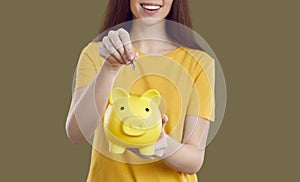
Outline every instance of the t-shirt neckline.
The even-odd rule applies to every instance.
[[[177,46],[176,48],[171,50],[171,51],[161,54],[163,55],[155,54],[148,54],[141,51],[135,47],[134,46],[134,50],[140,55],[138,56],[169,56],[176,53],[177,52],[182,49],[182,46]]]

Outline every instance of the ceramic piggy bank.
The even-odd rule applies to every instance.
[[[158,139],[160,135],[162,128],[162,121],[161,114],[158,107],[160,103],[161,97],[158,91],[154,89],[151,89],[145,92],[140,96],[128,94],[124,89],[120,88],[114,88],[111,93],[109,101],[109,105],[105,113],[104,118],[104,131],[109,143],[109,151],[116,154],[122,154],[126,148],[138,148],[141,154],[149,156],[154,154],[154,144]]]

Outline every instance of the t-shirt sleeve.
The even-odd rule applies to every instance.
[[[215,94],[214,90],[215,86],[215,66],[214,59],[208,55],[206,54],[200,58],[198,59],[200,68],[195,77],[193,87],[188,106],[187,111],[187,115],[191,115],[198,116],[205,119],[212,121],[216,120],[215,119]]]
[[[95,64],[93,59],[92,59],[91,55],[88,54],[90,47],[88,44],[82,51],[80,55],[75,74],[76,74],[75,77],[74,85],[75,83],[74,90],[75,90],[82,87],[88,86],[89,83],[93,80],[97,73],[97,68]]]

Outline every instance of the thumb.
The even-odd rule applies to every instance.
[[[162,119],[162,131],[158,140],[160,140],[166,135],[165,130],[165,126],[168,120],[168,118],[166,114],[163,114],[161,115]]]
[[[164,128],[168,120],[168,116],[166,114],[162,114],[162,124],[163,128]]]

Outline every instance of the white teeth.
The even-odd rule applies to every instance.
[[[142,5],[143,8],[151,10],[156,10],[160,8],[160,6],[154,5]]]

